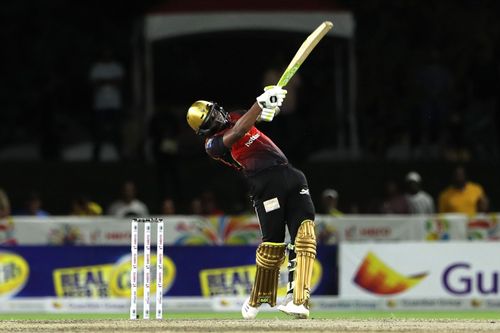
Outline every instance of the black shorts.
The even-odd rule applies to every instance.
[[[284,242],[285,238],[285,229],[287,226],[293,245],[300,224],[305,220],[314,220],[315,211],[305,175],[299,170],[289,165],[283,165],[268,169],[248,178],[250,185],[250,193],[252,197],[253,203],[261,228],[263,242]]]

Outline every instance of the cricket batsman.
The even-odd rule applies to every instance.
[[[276,306],[276,302],[280,267],[285,260],[286,250],[289,249],[288,276],[288,292],[283,304],[278,306],[279,310],[297,318],[308,318],[312,271],[316,253],[316,239],[314,229],[314,220],[315,210],[310,195],[306,178],[302,172],[289,164],[286,156],[266,135],[254,126],[257,121],[271,122],[278,112],[287,92],[279,86],[267,87],[248,111],[227,112],[217,103],[200,100],[193,103],[187,113],[187,122],[195,132],[205,138],[205,149],[209,156],[244,173],[249,182],[251,198],[262,230],[262,242],[258,247],[256,253],[256,271],[255,280],[250,297],[245,302],[241,311],[244,319],[253,319],[258,315],[260,304],[267,303],[272,307]],[[285,230],[287,226],[291,239],[291,244],[285,244]]]

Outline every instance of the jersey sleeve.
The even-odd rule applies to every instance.
[[[224,136],[221,135],[213,137],[207,139],[205,143],[205,149],[208,154],[209,155],[213,158],[220,159],[224,157],[228,152],[229,154],[229,148],[226,147],[223,142],[223,137]]]

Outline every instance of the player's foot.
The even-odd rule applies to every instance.
[[[247,298],[244,303],[241,310],[241,313],[244,319],[255,319],[257,315],[259,312],[259,308],[250,306],[249,303],[250,298]]]
[[[277,307],[277,309],[283,312],[284,312],[283,309],[285,309],[287,304],[291,302],[293,303],[293,293],[291,292],[289,293],[287,293],[285,297],[281,303]]]
[[[298,319],[307,319],[309,316],[309,311],[308,306],[304,305],[306,304],[297,305],[293,303],[293,294],[289,293],[286,297],[282,304],[281,304],[276,308],[282,312],[286,314],[294,317]]]

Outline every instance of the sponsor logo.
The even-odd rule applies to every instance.
[[[119,260],[116,264],[106,264],[86,266],[62,268],[53,271],[53,277],[55,290],[58,297],[130,297],[130,275],[131,259],[130,255],[126,255]],[[166,293],[171,287],[176,275],[176,268],[172,260],[168,256],[163,256],[163,292]],[[138,296],[143,296],[143,255],[139,253],[138,264]],[[150,290],[152,294],[156,291],[156,255],[151,255],[151,279]]]
[[[442,217],[436,217],[438,218],[426,220],[425,224],[426,236],[425,235],[426,240],[430,241],[443,240],[450,240],[450,222]]]
[[[473,240],[483,239],[492,240],[500,240],[500,224],[498,218],[496,214],[483,215],[481,214],[469,220],[467,227],[467,235],[468,239]]]
[[[494,271],[486,272],[479,270],[474,270],[471,264],[466,262],[456,262],[446,267],[442,275],[442,285],[447,292],[454,295],[467,295],[473,293],[484,295],[499,295],[500,271]]]
[[[275,197],[275,198],[270,199],[263,202],[264,208],[266,212],[267,213],[276,210],[280,208],[280,206],[278,198]]]
[[[129,254],[122,260],[120,260],[118,265],[114,267],[113,271],[111,272],[109,288],[112,296],[125,297],[130,297],[130,276],[131,258]],[[166,294],[170,288],[171,288],[176,277],[176,267],[172,259],[165,255],[163,257],[163,294]],[[143,288],[143,281],[144,257],[140,252],[137,265],[138,269],[138,296],[142,296],[144,291]],[[156,268],[157,256],[152,254],[151,255],[151,273],[150,291],[152,294],[156,292]]]
[[[73,245],[82,243],[83,239],[81,230],[77,227],[66,224],[62,225],[50,230],[48,237],[49,244],[54,245]]]
[[[401,293],[413,287],[421,282],[429,273],[422,273],[410,276],[404,276],[390,267],[381,260],[372,252],[368,252],[363,261],[359,267],[354,279],[355,284],[367,291],[373,294],[382,295],[393,295]]]
[[[29,266],[25,259],[16,253],[0,251],[0,298],[16,295],[24,286],[28,280],[30,271]]]
[[[245,144],[246,147],[250,147],[250,146],[254,141],[260,137],[260,134],[258,133],[253,135],[249,137],[249,139]]]
[[[353,226],[346,228],[344,232],[346,240],[355,240],[367,238],[371,239],[376,238],[389,239],[392,235],[392,229],[389,227],[378,227]]]
[[[201,270],[199,276],[202,295],[206,297],[215,296],[233,296],[237,295],[242,296],[250,295],[254,281],[256,269],[256,265],[246,265],[240,266],[221,268],[209,269]],[[284,262],[280,270],[278,286],[278,296],[285,296],[287,291],[288,276],[287,263]],[[311,282],[311,293],[316,289],[322,278],[323,270],[320,262],[315,260],[313,268],[313,272]]]
[[[310,193],[309,194],[309,189],[301,189],[299,193],[302,195],[309,195]]]

